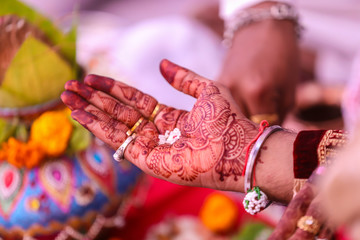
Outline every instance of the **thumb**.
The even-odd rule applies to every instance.
[[[166,80],[176,89],[184,93],[194,97],[198,98],[203,89],[209,84],[211,83],[211,81],[187,69],[177,65],[165,59],[160,62],[160,69],[161,73]]]

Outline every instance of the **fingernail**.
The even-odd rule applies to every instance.
[[[93,123],[94,120],[96,120],[96,117],[93,115],[83,110],[75,110],[71,113],[71,117],[85,127],[88,128],[88,126],[86,125]]]
[[[70,81],[66,83],[65,88],[67,90],[69,90],[77,93],[87,100],[91,98],[92,94],[94,93],[94,89],[78,81]]]
[[[64,103],[65,104],[72,110],[78,109],[82,109],[86,108],[89,104],[86,100],[83,99],[78,95],[70,91],[66,90],[61,94],[61,98]]]
[[[73,88],[74,84],[79,81],[75,80],[70,80],[66,82],[65,85],[65,89],[68,90],[71,88]]]
[[[86,84],[98,90],[108,93],[110,93],[111,90],[115,83],[115,80],[114,80],[110,78],[91,74],[87,76],[86,76],[84,80],[85,84]]]
[[[178,70],[182,68],[166,59],[163,59],[160,63],[160,71],[163,77],[171,84],[175,80],[175,76]]]

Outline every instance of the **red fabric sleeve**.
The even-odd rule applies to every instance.
[[[303,131],[299,132],[296,138],[294,144],[293,153],[294,163],[293,161],[294,176],[295,178],[308,179],[312,173],[319,164],[317,150],[320,143],[326,131],[327,130],[314,130],[312,131]]]

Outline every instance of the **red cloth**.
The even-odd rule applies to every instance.
[[[146,200],[142,206],[137,208],[132,208],[129,212],[126,218],[126,225],[122,228],[112,233],[112,236],[122,239],[140,239],[138,240],[144,239],[149,228],[153,225],[162,221],[168,216],[190,215],[197,216],[206,197],[215,191],[211,189],[194,187],[190,187],[173,184],[165,181],[150,177],[146,177],[149,182],[150,180],[150,187],[147,194]],[[271,222],[259,216],[252,216],[246,213],[242,206],[240,197],[237,202],[239,213],[239,224],[245,221],[252,220],[259,220],[272,225]]]
[[[311,131],[303,131],[299,132],[294,142],[293,154],[294,166],[294,177],[302,179],[308,179],[311,175],[318,165],[318,156],[317,152],[318,146],[326,131],[324,130],[315,130]]]

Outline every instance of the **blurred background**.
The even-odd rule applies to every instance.
[[[210,79],[216,80],[219,74],[226,49],[222,46],[223,21],[219,18],[218,0],[77,0],[48,1],[32,0],[21,0],[40,11],[56,22],[66,31],[72,21],[78,21],[77,60],[87,74],[93,73],[108,76],[127,83],[155,97],[160,101],[175,107],[190,110],[195,100],[175,90],[164,81],[159,71],[159,62],[165,58],[188,68]],[[281,206],[272,207],[255,217],[251,217],[242,210],[241,205],[242,195],[233,193],[220,193],[220,198],[214,190],[179,186],[146,176],[145,184],[140,189],[139,203],[128,214],[124,229],[114,229],[108,236],[113,239],[248,239],[252,239],[247,235],[255,232],[260,235],[255,239],[265,239],[283,211]],[[349,4],[336,5],[336,0],[318,16],[316,3],[310,6],[300,5],[300,10],[305,20],[304,24],[313,26],[307,29],[302,42],[302,81],[297,90],[295,110],[289,114],[283,126],[296,130],[305,129],[340,129],[344,126],[341,109],[341,103],[346,83],[349,78],[356,50],[360,48],[358,25],[359,12],[354,12]],[[211,228],[212,224],[205,219],[218,219],[224,222],[230,221],[222,230]],[[211,213],[212,206],[216,206],[213,215],[201,216],[202,208]],[[346,12],[347,18],[342,19],[334,18],[338,12]],[[223,216],[224,209],[228,209],[231,214]],[[323,40],[318,40],[321,35]]]
[[[217,28],[222,27],[218,14],[217,0],[201,0],[197,1],[183,0],[153,0],[149,1],[141,0],[106,0],[102,1],[88,0],[72,1],[68,0],[62,1],[48,1],[24,0],[26,2],[57,21],[69,24],[74,9],[79,16],[79,31],[77,49],[78,62],[86,69],[87,73],[103,74],[126,82],[156,97],[161,101],[178,108],[191,109],[194,100],[172,89],[162,78],[159,71],[159,63],[161,59],[166,58],[191,69],[213,80],[218,74],[223,54],[220,35],[204,24],[218,24]],[[214,15],[218,22],[213,20]],[[223,31],[218,29],[218,33]]]
[[[221,69],[226,49],[222,45],[223,23],[219,16],[219,0],[105,0],[51,1],[23,0],[33,6],[56,21],[68,26],[73,12],[77,12],[79,19],[79,30],[77,50],[78,62],[86,69],[87,73],[103,74],[126,82],[158,98],[158,100],[172,106],[188,110],[193,105],[194,100],[172,89],[161,77],[158,65],[161,59],[166,58],[186,67],[208,78],[216,80]],[[296,2],[301,15],[301,22],[305,28],[301,41],[301,84],[297,87],[296,108],[288,116],[283,125],[294,130],[326,128],[341,129],[344,125],[340,106],[346,84],[350,77],[353,60],[359,47],[360,35],[358,30],[359,15],[359,4],[352,1],[341,2],[336,0],[323,3]]]

